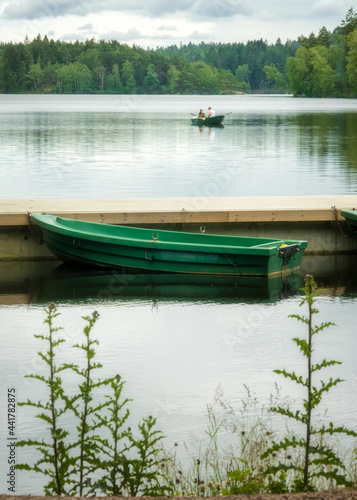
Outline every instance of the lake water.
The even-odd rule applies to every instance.
[[[0,95],[0,198],[54,198],[58,197],[105,198],[229,196],[355,194],[357,181],[357,100],[341,99],[296,99],[286,96],[42,96]],[[191,126],[191,113],[197,113],[201,107],[206,110],[210,104],[219,113],[232,113],[226,116],[223,128],[215,128]]]
[[[7,493],[6,477],[7,461],[6,390],[15,386],[19,400],[42,398],[40,384],[22,377],[35,371],[45,372],[36,354],[43,344],[32,335],[46,333],[44,306],[54,300],[62,313],[58,319],[69,347],[80,340],[84,323],[82,317],[96,310],[101,314],[93,334],[99,339],[98,358],[104,365],[102,377],[120,373],[126,381],[125,395],[132,398],[130,423],[134,426],[142,417],[152,414],[167,437],[164,445],[169,449],[177,442],[179,454],[185,457],[184,442],[191,446],[191,437],[204,438],[207,421],[207,405],[213,401],[217,387],[221,387],[225,398],[239,415],[247,385],[261,404],[268,404],[276,382],[295,408],[301,395],[293,384],[273,373],[274,369],[285,368],[303,372],[304,363],[291,338],[306,335],[303,326],[287,315],[306,313],[300,306],[299,288],[306,272],[312,272],[325,291],[317,298],[318,316],[316,322],[331,321],[337,324],[316,338],[315,359],[336,359],[344,363],[321,374],[325,378],[338,376],[346,380],[323,400],[322,410],[328,409],[327,423],[331,420],[357,430],[357,376],[356,353],[357,257],[304,257],[299,273],[283,280],[227,280],[127,275],[75,272],[56,263],[0,264],[0,318],[1,330],[0,379],[3,396],[0,401],[0,412],[2,416],[0,460],[0,493]],[[357,100],[294,99],[289,97],[231,96],[8,96],[0,95],[0,198],[60,198],[225,196],[355,194],[357,187]],[[224,128],[199,128],[190,125],[190,113],[210,105],[218,112],[233,112],[225,118]],[[17,408],[16,437],[42,437],[43,429],[29,409]],[[42,494],[40,477],[20,472],[15,493]],[[61,347],[57,361],[79,360],[74,350]],[[31,453],[18,449],[17,461],[32,460]],[[223,448],[231,438],[223,430],[220,435]],[[70,390],[74,390],[72,380],[65,378]],[[349,448],[356,444],[347,439],[345,446]]]

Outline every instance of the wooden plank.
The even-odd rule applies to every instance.
[[[300,210],[264,210],[256,211],[244,210],[237,212],[230,212],[229,222],[236,222],[234,223],[243,222],[295,222],[334,221],[337,219],[333,210],[306,210],[302,209]],[[338,220],[344,220],[344,219],[338,212]]]
[[[210,212],[189,212],[185,211],[175,212],[125,212],[121,213],[113,212],[106,213],[102,212],[75,212],[77,213],[51,211],[50,214],[72,219],[111,224],[152,224],[175,223],[204,223],[229,222],[229,214],[227,211]],[[8,215],[4,214],[0,214],[0,225],[6,226],[29,225],[29,214],[14,214]]]
[[[240,211],[192,212],[126,212],[120,213],[112,212],[108,213],[100,212],[96,213],[86,212],[65,212],[49,211],[48,213],[71,219],[75,219],[87,221],[111,224],[152,224],[175,223],[210,223],[277,222],[320,221],[332,221],[336,220],[335,213],[331,210],[277,210],[273,211],[267,210],[259,210],[255,211],[247,210]],[[29,215],[24,213],[10,214],[0,214],[0,226],[16,226],[29,224]],[[338,212],[338,220],[344,220],[339,211]]]
[[[207,198],[198,201],[194,198],[162,199],[145,199],[135,200],[131,199],[105,200],[79,199],[0,200],[0,226],[29,225],[29,213],[47,213],[64,217],[90,221],[114,224],[138,224],[207,223],[279,222],[320,221],[335,221],[337,216],[338,220],[344,220],[340,213],[340,208],[352,208],[357,206],[357,196],[352,195],[344,196],[309,196],[287,197],[252,197],[230,198]]]

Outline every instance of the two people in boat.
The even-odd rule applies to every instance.
[[[208,107],[208,113],[207,118],[215,116],[215,111],[210,107]],[[205,114],[201,108],[200,111],[198,114],[198,118],[203,119],[203,121],[206,117]]]

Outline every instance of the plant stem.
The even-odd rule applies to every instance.
[[[311,418],[312,396],[311,390],[312,384],[312,369],[311,365],[312,349],[312,295],[313,290],[312,289],[311,282],[308,282],[307,285],[309,289],[308,304],[309,319],[308,326],[308,400],[307,413],[306,436],[305,454],[304,473],[304,488],[307,489],[308,485],[309,461],[310,442],[311,432]]]
[[[114,404],[114,413],[113,411],[114,423],[115,427],[114,428],[114,452],[113,459],[114,463],[112,480],[113,488],[113,495],[119,495],[119,489],[116,483],[117,468],[118,456],[118,441],[119,419],[119,413],[118,400],[116,397]],[[118,385],[118,378],[116,382]]]
[[[57,439],[56,418],[55,405],[54,382],[54,364],[53,341],[52,316],[53,309],[50,305],[49,310],[48,318],[49,330],[49,342],[50,346],[49,349],[50,371],[50,391],[51,403],[52,425],[53,446],[54,452],[54,461],[57,493],[58,495],[62,494],[61,484],[59,475],[58,464],[58,452]]]
[[[84,443],[86,431],[86,423],[88,411],[88,404],[90,388],[90,376],[91,366],[89,353],[90,349],[89,333],[87,336],[87,362],[85,395],[84,400],[84,408],[83,412],[81,436],[80,445],[80,479],[79,483],[80,487],[80,497],[83,493],[83,481],[84,471],[83,473],[84,465]]]

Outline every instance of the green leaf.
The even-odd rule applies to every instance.
[[[273,370],[274,373],[280,374],[284,376],[285,378],[289,378],[293,381],[304,386],[307,386],[307,381],[302,378],[302,376],[300,376],[298,377],[294,372],[290,373],[288,372],[284,369],[285,370]]]
[[[353,437],[357,437],[357,432],[347,428],[345,426],[341,426],[335,427],[333,423],[331,422],[330,422],[328,427],[324,426],[323,426],[314,432],[314,434],[331,434],[329,435],[338,434],[345,434]]]
[[[344,381],[340,379],[339,378],[335,379],[330,378],[329,382],[325,383],[324,381],[320,381],[321,385],[320,389],[313,387],[311,391],[311,396],[312,400],[311,404],[311,408],[314,409],[320,402],[324,393],[326,393],[333,387],[342,382]]]
[[[309,324],[309,322],[308,318],[307,318],[299,315],[293,314],[289,315],[288,317],[296,319],[299,321],[300,321],[306,324]]]
[[[327,361],[324,359],[320,364],[312,365],[311,370],[313,372],[315,372],[327,367],[335,365],[339,365],[342,364],[341,362],[332,360],[328,361]]]
[[[272,412],[278,413],[289,418],[291,418],[301,422],[305,424],[307,423],[307,416],[304,414],[300,413],[298,409],[295,413],[288,409],[289,408],[284,408],[279,406],[277,407],[272,407],[268,410]]]
[[[312,350],[306,340],[297,338],[293,338],[293,341],[297,344],[304,356],[305,356],[308,358],[312,357],[311,356]]]
[[[297,439],[294,435],[291,437],[285,437],[283,441],[278,442],[274,442],[272,446],[267,449],[261,456],[261,458],[266,458],[273,453],[278,452],[282,450],[286,450],[285,451],[291,447],[294,448],[300,447],[304,447],[306,444],[305,438],[301,438]]]
[[[313,334],[315,334],[319,333],[325,329],[331,326],[336,326],[335,323],[331,322],[326,322],[319,325],[314,328],[313,329]]]

